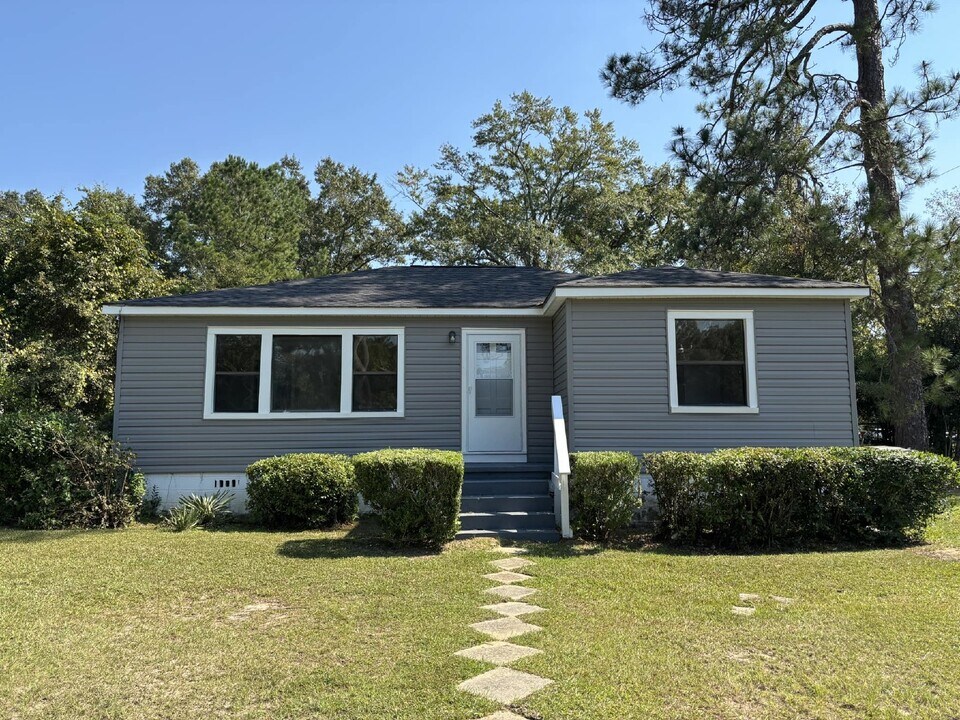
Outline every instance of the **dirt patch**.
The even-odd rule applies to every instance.
[[[268,600],[249,604],[245,606],[240,610],[229,615],[227,620],[234,622],[244,622],[253,619],[257,619],[263,624],[274,624],[282,621],[286,619],[290,616],[290,608],[279,601]]]
[[[775,655],[768,654],[757,650],[746,649],[728,652],[726,657],[732,661],[744,664],[762,663],[767,664],[772,664],[776,659]]]
[[[927,557],[945,561],[960,562],[960,549],[950,548],[922,547],[915,550],[916,553]]]

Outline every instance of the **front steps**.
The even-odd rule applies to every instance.
[[[545,465],[521,464],[470,464],[465,471],[460,517],[461,530],[457,538],[484,537],[498,537],[504,539],[556,541],[561,537],[556,527],[552,498],[549,494],[550,467]]]

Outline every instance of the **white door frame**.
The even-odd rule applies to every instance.
[[[525,463],[527,459],[527,388],[526,337],[525,328],[501,327],[497,328],[461,328],[461,444],[465,462],[512,462]],[[502,335],[519,337],[519,369],[521,428],[521,452],[494,452],[472,453],[468,452],[468,438],[470,399],[468,389],[470,380],[469,375],[469,354],[471,347],[470,337],[474,335]]]

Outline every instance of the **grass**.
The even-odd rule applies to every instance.
[[[0,532],[0,718],[418,718],[477,718],[496,709],[496,705],[454,690],[457,683],[490,667],[451,654],[482,639],[465,625],[491,616],[478,608],[490,554],[482,541],[455,543],[438,555],[397,554],[352,532],[275,533],[251,531],[194,531],[178,534],[143,526],[124,531],[80,532]],[[550,610],[531,619],[545,629],[518,641],[545,651],[514,666],[552,678],[557,683],[525,700],[516,711],[546,719],[654,718],[951,718],[960,706],[960,569],[948,548],[960,547],[960,504],[930,527],[931,548],[754,555],[713,555],[676,552],[656,547],[603,549],[589,546],[532,546],[537,602]],[[740,591],[764,595],[752,618],[732,615]],[[768,598],[772,594],[795,598],[783,608]]]

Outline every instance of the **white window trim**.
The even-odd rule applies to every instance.
[[[203,419],[223,420],[298,419],[404,417],[405,362],[404,328],[363,327],[339,328],[331,327],[207,327]],[[342,339],[341,368],[341,407],[339,412],[272,412],[270,408],[272,377],[272,348],[274,335],[340,335]],[[261,337],[260,381],[258,411],[254,413],[214,412],[215,343],[217,335],[228,335],[232,334],[256,335]],[[354,335],[396,335],[398,339],[397,380],[397,409],[393,411],[372,411],[364,412],[352,410],[353,342]]]
[[[667,310],[667,342],[668,352],[670,413],[725,414],[755,414],[759,412],[757,397],[756,366],[756,357],[753,310],[683,310]],[[747,389],[747,404],[743,406],[701,406],[679,405],[678,382],[676,360],[676,319],[711,319],[742,320],[744,324],[745,344],[745,366]]]

